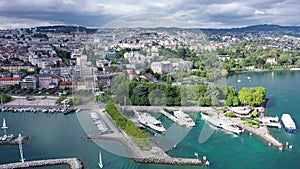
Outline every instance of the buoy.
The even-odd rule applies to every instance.
[[[176,143],[173,147],[175,149],[177,147]]]
[[[250,131],[249,135],[252,136],[252,133]]]
[[[209,161],[206,161],[205,165],[208,166],[210,165]]]
[[[198,153],[196,152],[194,152],[194,154],[198,159]]]
[[[271,146],[271,143],[268,143],[269,146]]]

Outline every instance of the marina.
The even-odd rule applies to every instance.
[[[30,112],[37,113],[35,112],[52,113],[61,113],[68,114],[76,111],[74,110],[76,109],[70,108],[64,109],[63,107],[59,106],[42,106],[38,107],[26,106],[17,106],[9,107],[3,106],[5,107],[0,107],[0,112],[11,112],[15,113],[26,112]]]
[[[99,136],[100,135],[110,133],[112,132],[108,126],[106,124],[102,118],[100,118],[100,116],[95,112],[91,112],[89,113],[91,117],[94,122],[94,123],[97,127]]]

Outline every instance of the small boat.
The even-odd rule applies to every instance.
[[[281,118],[281,120],[287,132],[291,133],[295,133],[297,131],[296,126],[293,120],[290,115],[291,114],[283,114]]]
[[[3,119],[3,123],[1,129],[5,130],[9,128],[6,126],[6,121],[4,117]]]
[[[239,128],[236,124],[226,124],[224,125],[220,124],[220,127],[224,129],[225,130],[238,134],[244,133],[243,132],[243,130]]]
[[[103,168],[102,158],[101,151],[99,151],[99,157],[98,166],[101,168]]]
[[[160,121],[151,116],[150,114],[146,113],[140,113],[136,111],[134,111],[137,117],[138,117],[138,121],[142,124],[154,130],[162,133],[166,132],[166,130]]]

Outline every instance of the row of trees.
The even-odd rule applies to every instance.
[[[205,106],[237,106],[243,104],[253,106],[257,106],[262,104],[265,98],[266,94],[266,89],[262,87],[252,88],[244,88],[238,93],[233,86],[225,86],[212,84],[208,85],[201,85],[179,86],[173,86],[168,84],[164,84],[152,83],[144,81],[140,82],[133,80],[129,83],[126,79],[126,75],[122,76],[118,76],[115,80],[114,92],[115,96],[114,99],[118,104],[125,105],[143,105],[150,106],[148,105],[163,106],[198,106],[196,105]]]
[[[124,130],[128,136],[130,136],[134,138],[133,140],[143,149],[150,149],[150,147],[151,143],[149,134],[146,133],[142,130],[137,127],[133,122],[129,120],[124,116],[123,116],[121,112],[114,102],[111,99],[107,105],[106,105],[105,109],[108,114],[116,121],[116,125]]]
[[[128,99],[131,101],[125,104],[140,105],[145,105],[168,106],[194,106],[198,105],[203,106],[221,106],[225,104],[227,106],[236,106],[240,104],[237,94],[233,86],[209,85],[202,85],[180,86],[174,86],[170,85],[160,84],[146,82],[142,82],[130,81],[129,86],[128,93],[129,91]],[[116,99],[122,102],[123,104],[125,100]],[[122,89],[124,93],[124,85]]]

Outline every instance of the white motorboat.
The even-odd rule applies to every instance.
[[[195,122],[193,120],[189,115],[185,113],[181,110],[176,110],[178,111],[174,111],[174,116],[180,120],[181,120],[185,121],[188,127],[193,127],[195,126]]]
[[[135,110],[136,116],[137,116],[140,123],[156,131],[164,133],[165,131],[166,133],[166,130],[160,121],[151,116],[150,114],[146,113],[140,113],[136,111]]]

